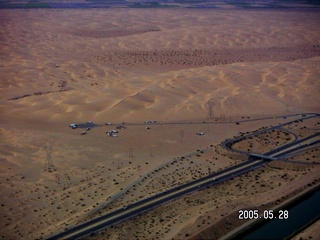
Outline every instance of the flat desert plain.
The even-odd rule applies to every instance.
[[[0,9],[0,110],[1,114],[0,183],[1,194],[0,203],[0,236],[4,239],[36,239],[43,238],[100,214],[117,209],[137,200],[219,170],[244,160],[244,156],[229,153],[219,146],[220,142],[237,134],[284,122],[280,119],[246,122],[239,125],[228,123],[243,119],[306,112],[320,112],[320,15],[317,11],[221,10],[193,9]],[[231,230],[234,217],[223,218],[244,207],[272,206],[277,199],[284,198],[313,182],[319,181],[319,167],[311,165],[275,163],[257,171],[175,201],[107,230],[94,238],[151,239],[183,239],[197,234],[209,226],[225,230],[212,234],[211,239],[221,236]],[[120,129],[117,138],[107,137],[106,132],[116,128],[103,123],[142,123],[147,120],[156,120],[160,122],[200,122],[195,124],[152,125],[147,131],[144,125],[127,125],[125,129]],[[319,124],[318,119],[292,126],[300,134],[309,134],[303,127],[318,132]],[[82,129],[70,129],[69,123],[84,123],[90,121],[102,125],[94,128],[81,136]],[[319,163],[319,149],[295,157],[299,160],[309,158]],[[201,150],[200,156],[181,157]],[[130,188],[130,194],[123,190],[134,182],[136,186]],[[217,124],[199,124],[204,121],[213,121]],[[205,136],[197,136],[196,132],[205,132]],[[125,193],[115,200],[114,194]],[[289,140],[281,137],[281,144]],[[213,112],[208,107],[213,101]],[[266,146],[259,145],[262,153]]]

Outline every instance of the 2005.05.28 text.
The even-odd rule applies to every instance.
[[[239,210],[238,214],[238,218],[246,220],[247,219],[277,219],[284,220],[289,218],[289,214],[288,210],[280,210],[277,212],[276,212],[273,210],[265,210],[262,212],[258,211],[260,210],[254,209],[256,210]]]

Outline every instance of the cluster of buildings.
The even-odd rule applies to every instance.
[[[94,122],[90,121],[88,121],[84,124],[77,124],[73,123],[69,124],[69,128],[70,127],[73,129],[77,129],[78,127],[82,128],[86,128],[85,131],[82,131],[81,135],[85,135],[91,129],[90,126],[98,126],[92,123]],[[122,125],[120,125],[116,127],[117,128],[106,132],[107,135],[111,137],[118,137],[119,130],[122,129],[126,129],[126,126]],[[143,123],[148,124],[156,124],[159,122],[155,120],[148,120]],[[202,136],[206,133],[202,132],[197,132],[196,135]],[[108,126],[114,125],[110,122],[108,122],[104,124]],[[152,129],[148,126],[147,125],[146,130]],[[124,124],[126,123],[121,123]]]

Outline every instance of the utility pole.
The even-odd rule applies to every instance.
[[[129,157],[132,158],[133,158],[133,149],[131,148],[129,148]]]
[[[51,157],[51,153],[52,147],[46,146],[44,148],[46,152],[46,160],[44,168],[44,170],[50,172],[54,171],[54,167],[53,162]]]
[[[183,143],[184,134],[184,130],[180,130],[180,143]]]
[[[214,117],[214,113],[213,109],[214,107],[214,103],[213,98],[212,98],[208,100],[207,104],[208,108],[208,112],[207,117],[209,119],[213,119]]]

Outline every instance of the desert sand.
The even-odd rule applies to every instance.
[[[245,160],[244,156],[225,152],[218,144],[226,138],[284,121],[280,119],[235,124],[227,123],[243,119],[301,112],[319,112],[320,74],[319,65],[320,61],[319,12],[171,9],[60,9],[8,10],[0,9],[0,42],[0,92],[1,134],[0,163],[1,215],[0,232],[3,239],[29,239],[42,238],[90,218],[166,189]],[[181,199],[106,231],[102,237],[117,238],[121,233],[125,239],[158,238],[163,239],[192,237],[209,225],[226,224],[224,217],[243,207],[254,207],[273,202],[319,180],[318,166],[289,163],[275,163],[253,174],[249,173],[225,184]],[[140,123],[152,119],[162,122],[207,122],[209,99],[214,100],[214,120],[222,124],[156,125],[147,131],[144,126],[133,125],[119,131],[118,138],[110,138],[105,134],[115,126],[103,126],[91,129],[84,137],[80,135],[82,130],[69,128],[69,124],[90,121],[100,124],[109,123]],[[319,130],[319,119],[293,127],[300,134],[309,134]],[[244,149],[251,145],[255,151],[264,151],[267,143],[259,141],[244,142],[237,148]],[[319,149],[294,158],[319,162]],[[111,202],[116,194],[134,182],[138,183],[130,192]],[[282,132],[278,145],[289,141]],[[206,132],[204,136],[195,136],[200,131]],[[260,185],[251,186],[257,180]],[[181,157],[198,152],[190,157]],[[271,142],[270,149],[277,143]]]

